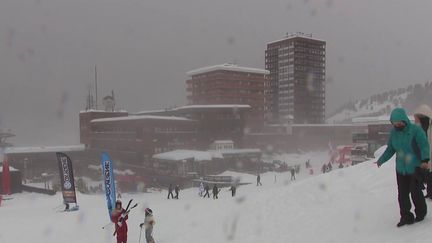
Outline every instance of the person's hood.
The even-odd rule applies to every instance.
[[[422,115],[428,117],[430,119],[432,119],[432,109],[427,105],[425,104],[418,106],[414,113],[414,115]]]
[[[400,121],[404,121],[407,125],[411,124],[411,123],[407,115],[405,110],[402,108],[395,108],[392,112],[390,117],[390,121],[393,122]]]

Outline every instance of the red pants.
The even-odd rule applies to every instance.
[[[127,235],[121,236],[117,235],[117,243],[127,243]]]

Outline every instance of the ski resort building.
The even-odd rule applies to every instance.
[[[252,129],[258,129],[262,128],[264,121],[269,113],[269,95],[268,90],[270,83],[266,76],[270,73],[266,70],[239,66],[233,64],[225,63],[226,64],[205,67],[190,71],[186,74],[191,78],[186,81],[188,94],[187,98],[190,105],[236,104],[243,104],[251,106],[251,110],[247,116],[247,125]]]
[[[299,33],[289,34],[286,38],[268,43],[265,53],[265,64],[266,68],[269,72],[271,103],[270,108],[272,113],[272,117],[275,122],[279,122],[292,121],[297,124],[308,123],[324,123],[325,115],[325,82],[326,42],[306,34]]]

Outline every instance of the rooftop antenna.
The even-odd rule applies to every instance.
[[[95,73],[94,71],[95,77],[94,76],[95,84],[95,107],[97,111],[98,108],[98,92],[97,77],[97,65],[95,65]]]

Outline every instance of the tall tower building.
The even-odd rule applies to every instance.
[[[272,117],[274,121],[282,122],[291,121],[295,123],[324,123],[325,115],[325,84],[326,42],[306,34],[298,32],[294,34],[290,34],[284,39],[271,42],[267,44],[267,49],[265,53],[265,68],[269,71],[271,102]]]

